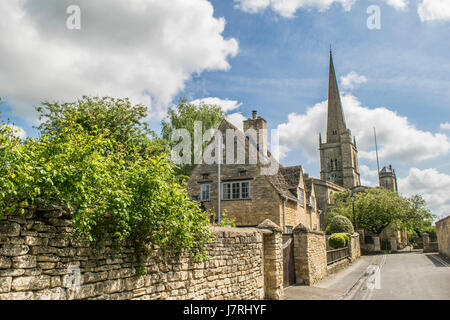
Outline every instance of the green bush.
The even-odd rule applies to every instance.
[[[335,233],[337,234],[332,234],[328,239],[328,243],[331,248],[336,249],[347,247],[349,245],[350,241],[349,237],[345,234],[339,233]]]
[[[347,233],[352,234],[354,231],[353,226],[351,222],[347,217],[340,215],[336,215],[331,219],[330,223],[326,229],[326,233],[328,234],[341,233]]]
[[[30,138],[24,141],[14,137],[9,127],[3,122],[0,127],[0,214],[7,212],[24,212],[27,208],[35,206],[38,200],[46,207],[55,205],[63,208],[70,213],[74,223],[75,235],[93,242],[100,242],[104,240],[134,244],[143,249],[155,245],[168,251],[188,251],[196,258],[200,259],[206,256],[205,245],[211,238],[208,218],[200,209],[197,203],[189,199],[185,188],[179,184],[175,172],[175,168],[167,159],[166,155],[150,156],[143,155],[139,148],[122,150],[121,144],[112,137],[107,130],[86,130],[76,122],[69,121],[61,126],[61,130],[53,131],[36,139]]]

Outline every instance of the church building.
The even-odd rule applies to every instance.
[[[348,189],[360,185],[360,177],[358,165],[356,139],[351,134],[351,130],[347,128],[336,78],[332,56],[330,51],[329,77],[328,104],[326,142],[322,144],[322,138],[319,133],[320,169],[320,179],[324,181],[329,181]]]

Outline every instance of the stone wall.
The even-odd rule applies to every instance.
[[[300,225],[294,231],[294,248],[295,266],[296,282],[299,284],[313,285],[322,279],[327,276],[327,263],[326,246],[325,233],[317,231],[312,231],[305,227]]]
[[[270,229],[246,228],[214,228],[215,240],[208,247],[211,260],[203,262],[195,262],[186,254],[164,258],[162,253],[158,250],[144,256],[141,262],[136,262],[134,248],[124,247],[114,251],[109,244],[99,248],[90,247],[89,243],[76,241],[70,236],[71,222],[59,212],[50,212],[45,214],[28,212],[24,215],[7,215],[0,223],[0,299],[206,299],[261,299],[266,297],[276,299],[282,296],[278,282],[283,280],[282,267],[270,267],[270,265],[281,265],[281,233]]]
[[[450,259],[450,216],[448,216],[436,222],[436,227],[438,242],[439,252],[444,256]]]

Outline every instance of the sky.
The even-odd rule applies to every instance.
[[[375,186],[378,180],[372,128],[376,127],[381,167],[390,164],[396,169],[400,193],[406,196],[421,193],[435,214],[442,217],[450,214],[450,59],[450,0],[127,0],[39,0],[1,0],[0,5],[0,91],[2,116],[18,129],[22,137],[37,135],[38,116],[34,109],[42,101],[71,101],[83,95],[108,95],[116,97],[129,97],[135,103],[143,103],[149,106],[148,123],[158,132],[169,107],[174,107],[181,96],[196,103],[203,101],[221,105],[231,122],[238,124],[255,110],[268,121],[268,130],[277,129],[280,137],[280,162],[284,165],[300,165],[312,176],[319,177],[318,133],[325,137],[329,51],[331,46],[347,124],[357,141],[361,180],[364,185]]]

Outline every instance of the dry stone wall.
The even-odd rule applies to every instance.
[[[7,215],[0,223],[0,299],[205,299],[264,299],[266,290],[272,294],[267,298],[276,299],[282,296],[282,286],[280,293],[279,282],[283,278],[281,264],[281,247],[277,247],[281,235],[272,230],[253,228],[214,228],[215,240],[208,247],[210,257],[209,261],[196,263],[186,253],[164,259],[162,252],[156,250],[144,256],[141,262],[136,263],[136,255],[133,248],[125,247],[115,250],[109,245],[98,248],[92,248],[89,243],[76,241],[71,236],[71,222],[59,212],[41,213],[28,212],[24,215]],[[266,262],[266,274],[264,274],[264,256],[276,261],[274,270]]]

